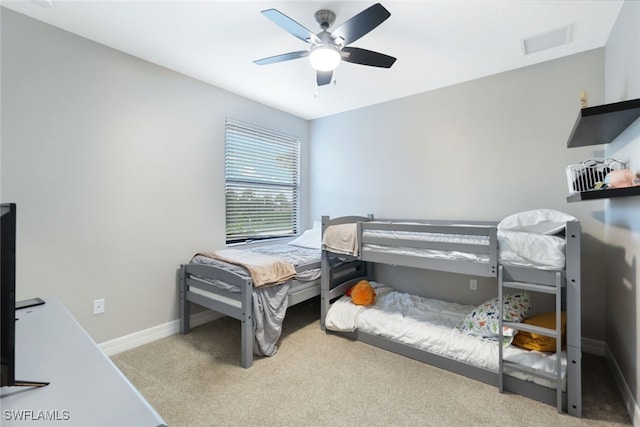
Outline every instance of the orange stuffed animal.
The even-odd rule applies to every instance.
[[[352,302],[357,305],[370,305],[375,303],[375,299],[376,295],[375,290],[369,282],[365,280],[361,280],[347,292],[347,295],[351,297]]]

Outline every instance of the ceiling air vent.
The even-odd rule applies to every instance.
[[[524,55],[528,55],[533,53],[567,44],[571,42],[571,34],[572,24],[541,34],[524,39],[522,39],[522,50]]]

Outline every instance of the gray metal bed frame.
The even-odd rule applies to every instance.
[[[241,365],[245,368],[251,367],[253,360],[253,344],[254,340],[253,327],[252,293],[254,288],[252,279],[237,274],[212,265],[189,263],[180,266],[180,333],[185,334],[190,333],[190,326],[191,302],[241,321]],[[294,305],[320,295],[320,279],[310,282],[300,282],[294,279],[288,296],[288,306]],[[236,286],[240,289],[240,293],[226,291],[208,282],[216,280]],[[320,268],[321,263],[317,262],[296,268],[298,273],[314,268]],[[210,292],[209,296],[205,296],[191,290],[195,288]]]
[[[181,265],[179,273],[180,301],[180,333],[185,334],[190,332],[191,302],[241,321],[241,366],[245,368],[251,367],[253,360],[253,347],[254,341],[253,326],[252,293],[254,289],[253,282],[250,277],[244,277],[235,273],[213,265],[190,263]],[[288,307],[321,295],[321,280],[300,282],[294,279],[288,296]],[[340,270],[335,276],[346,280],[351,277],[355,277],[366,274],[363,269],[366,264],[354,259],[347,263],[341,263]],[[240,289],[239,293],[226,291],[208,282],[216,280],[236,286]],[[321,261],[295,267],[298,273],[317,268],[321,268]],[[209,292],[206,296],[191,290],[198,289]]]
[[[358,259],[369,263],[373,262],[490,277],[505,279],[521,282],[528,282],[544,286],[562,286],[562,306],[567,312],[567,372],[566,391],[562,392],[507,375],[502,375],[502,360],[500,372],[481,368],[375,335],[360,331],[348,332],[326,332],[346,336],[498,387],[500,391],[509,391],[558,407],[558,411],[565,411],[576,417],[582,417],[581,352],[581,264],[580,249],[581,231],[579,221],[568,222],[565,233],[566,245],[566,269],[555,271],[500,265],[498,261],[497,222],[464,222],[474,227],[466,227],[445,221],[405,220],[401,222],[424,222],[432,225],[394,224],[392,219],[389,224],[372,223],[373,216],[365,217],[348,217],[331,219],[327,216],[322,217],[322,234],[330,224],[357,222],[360,249]],[[363,232],[369,228],[409,231],[415,230],[438,233],[484,235],[489,237],[490,245],[483,248],[467,245],[394,239],[371,239],[363,237]],[[357,281],[363,278],[371,279],[370,268],[364,268],[365,275],[347,280],[337,277],[334,271],[335,259],[346,256],[322,250],[321,300],[321,327],[325,330],[325,321],[331,302],[340,297]],[[489,255],[489,263],[446,260],[376,252],[362,248],[366,243],[473,252]]]

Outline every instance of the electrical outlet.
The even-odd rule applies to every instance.
[[[101,314],[105,312],[105,300],[103,299],[93,300],[93,315],[96,315]]]
[[[477,280],[475,279],[470,279],[470,290],[477,290]]]

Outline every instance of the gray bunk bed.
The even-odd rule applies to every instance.
[[[566,255],[561,266],[546,268],[518,265],[518,262],[503,261],[500,248],[498,222],[477,222],[409,220],[374,220],[371,215],[347,226],[349,220],[331,219],[327,216],[322,217],[323,243],[321,287],[321,326],[328,333],[336,333],[496,386],[501,392],[508,391],[556,406],[559,412],[565,411],[574,416],[582,417],[581,364],[580,255],[580,223],[574,219],[563,224],[564,233],[559,234],[565,243],[563,249]],[[498,369],[489,369],[448,357],[374,333],[365,332],[359,329],[336,331],[328,330],[325,324],[331,305],[359,280],[372,279],[370,266],[362,269],[365,275],[345,281],[334,274],[336,260],[346,258],[359,259],[366,263],[380,263],[497,278],[499,307],[503,307],[503,289],[511,288],[556,295],[556,330],[503,322],[500,315],[500,342],[502,342],[502,326],[510,326],[556,338],[556,358],[561,350],[560,310],[566,311],[566,377],[561,379],[561,368],[552,374],[503,360],[503,347],[498,345]],[[344,234],[344,230],[338,230],[330,224],[341,224],[355,236],[355,243],[349,240],[349,245],[341,244],[349,239],[344,236],[336,246],[335,240],[326,240],[328,233]],[[511,375],[515,370],[529,376],[528,380]],[[531,377],[542,379],[544,383],[531,381]]]
[[[241,367],[248,368],[252,366],[255,354],[270,355],[260,351],[260,348],[274,349],[279,335],[268,329],[281,322],[287,307],[303,302],[320,295],[321,252],[320,248],[320,233],[318,229],[318,249],[314,249],[309,246],[297,247],[290,244],[279,243],[252,248],[247,251],[281,257],[292,264],[296,272],[296,277],[284,283],[257,288],[249,272],[242,266],[211,258],[205,255],[197,255],[188,263],[181,265],[179,271],[180,315],[180,332],[187,335],[191,329],[190,320],[192,303],[241,321]],[[363,274],[362,267],[363,263],[357,260],[353,260],[340,268],[354,276]],[[261,332],[256,332],[256,323],[264,325]],[[340,272],[339,277],[348,277]]]

